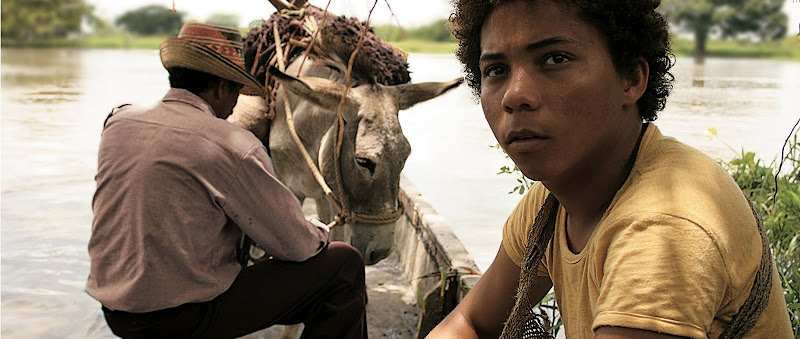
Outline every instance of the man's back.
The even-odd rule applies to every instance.
[[[142,312],[176,306],[188,301],[207,301],[227,289],[240,269],[235,260],[235,242],[242,232],[227,218],[223,207],[234,175],[246,153],[253,147],[263,147],[250,133],[214,116],[209,106],[188,91],[173,89],[156,107],[144,110],[126,107],[109,119],[101,143],[98,162],[97,187],[93,203],[95,217],[89,249],[93,267],[88,286],[89,292],[109,308]],[[103,271],[95,270],[96,266],[104,266]]]

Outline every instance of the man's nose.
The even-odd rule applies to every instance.
[[[516,68],[510,75],[509,82],[503,97],[502,104],[506,113],[512,114],[518,111],[529,111],[538,109],[541,105],[541,101],[535,76],[530,70],[522,68]]]

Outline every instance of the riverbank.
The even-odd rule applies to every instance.
[[[706,48],[709,57],[719,57],[730,58],[734,57],[759,58],[800,61],[800,35],[790,36],[778,41],[767,41],[755,43],[733,40],[709,40]],[[673,53],[677,56],[693,56],[694,45],[694,41],[690,39],[677,37],[672,39],[672,45]]]
[[[168,36],[136,36],[120,33],[111,35],[92,35],[77,39],[49,39],[29,41],[18,41],[2,39],[2,48],[61,48],[65,47],[78,48],[133,49],[156,49]],[[778,41],[771,41],[754,43],[732,40],[710,40],[707,46],[708,56],[729,58],[740,57],[800,61],[800,36],[790,36]],[[390,42],[394,45],[410,53],[437,54],[453,54],[457,47],[457,42],[443,42],[415,39],[405,39]],[[692,56],[694,45],[692,40],[685,38],[674,38],[672,43],[673,51],[676,56]]]
[[[99,49],[157,49],[161,43],[169,37],[165,36],[138,36],[119,33],[121,34],[103,35],[88,35],[81,38],[71,39],[44,39],[25,41],[6,39],[2,39],[2,48],[76,48]]]

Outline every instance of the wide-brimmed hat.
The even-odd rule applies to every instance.
[[[165,68],[180,67],[208,73],[245,85],[242,91],[250,94],[257,93],[263,95],[263,86],[250,74],[244,68],[243,47],[241,35],[238,30],[220,26],[192,22],[183,25],[177,38],[172,38],[165,41],[160,45],[160,56],[162,64]]]

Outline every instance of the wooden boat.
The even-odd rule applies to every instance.
[[[423,197],[413,184],[404,175],[400,182],[401,190],[399,197],[405,208],[405,215],[397,223],[393,253],[381,262],[366,268],[368,297],[367,314],[369,338],[422,338],[445,316],[454,308],[478,280],[480,272],[473,259],[447,223]],[[246,338],[279,338],[283,328],[278,326],[246,336]],[[313,202],[306,202],[303,207],[307,212],[314,211]]]

